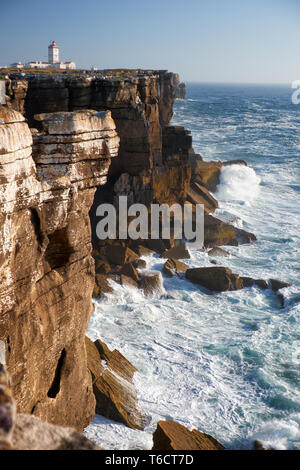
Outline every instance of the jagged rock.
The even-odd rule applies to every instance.
[[[133,266],[134,264],[135,268],[140,269],[145,269],[147,265],[146,261],[142,259],[138,259],[133,262]]]
[[[136,248],[136,252],[140,255],[138,256],[150,256],[154,254],[156,252],[142,245],[138,245]]]
[[[111,272],[111,266],[106,262],[98,258],[95,258],[95,269],[96,273],[101,274],[107,274]]]
[[[254,280],[256,285],[262,289],[265,290],[268,288],[268,284],[267,281],[260,279],[256,279]]]
[[[187,190],[187,200],[193,204],[203,204],[206,213],[213,213],[218,206],[218,201],[212,196],[206,188],[197,182],[193,182]]]
[[[235,233],[236,233],[236,237],[238,244],[247,244],[256,241],[256,236],[252,233],[245,230],[234,227]]]
[[[96,399],[96,413],[119,422],[125,423],[128,427],[136,429],[143,429],[147,420],[137,408],[137,396],[132,381],[134,373],[137,369],[117,350],[110,351],[108,347],[98,339],[94,344],[90,339],[86,337],[86,343],[88,362],[88,367],[91,373],[93,382],[93,388]],[[101,361],[106,361],[104,366]]]
[[[237,246],[239,243],[242,244],[250,243],[256,240],[255,235],[251,233],[241,229],[239,229],[230,224],[226,223],[211,215],[205,214],[204,217],[204,243],[205,247],[211,247],[227,245],[232,246]]]
[[[173,80],[174,94],[176,99],[183,99],[185,98],[186,90],[186,84],[182,82],[180,82],[180,79],[178,74],[173,74]]]
[[[163,240],[159,239],[148,239],[146,243],[147,243],[147,247],[151,250],[155,252],[160,253],[164,252],[166,250],[166,246]]]
[[[253,450],[257,451],[261,451],[272,450],[272,448],[267,446],[260,441],[259,440],[255,440],[253,443]]]
[[[176,259],[168,259],[164,265],[163,270],[163,272],[166,276],[171,277],[175,275],[176,274],[185,273],[188,268],[188,266],[184,263]]]
[[[285,299],[283,294],[279,293],[277,293],[277,297],[279,301],[280,307],[283,308],[284,308],[285,303]]]
[[[188,269],[185,274],[187,279],[206,288],[210,290],[219,292],[223,291],[243,289],[243,282],[241,278],[236,274],[232,273],[231,269],[224,267],[204,267],[202,268],[198,268]]]
[[[116,265],[123,265],[128,263],[132,263],[134,260],[139,258],[139,256],[133,251],[130,248],[118,245],[108,245],[106,248],[106,255],[110,263],[112,263]]]
[[[81,434],[77,432],[72,428],[53,425],[42,421],[38,418],[32,415],[24,414],[17,414],[12,439],[12,445],[15,450],[101,450],[101,448]]]
[[[222,256],[226,257],[230,256],[230,253],[226,251],[221,248],[217,247],[215,247],[208,251],[208,255],[212,257],[213,256],[218,256],[216,257]]]
[[[136,269],[133,264],[134,263],[128,263],[124,265],[123,266],[120,271],[120,274],[122,274],[133,279],[136,282],[140,281],[139,280],[139,275]]]
[[[225,223],[213,216],[205,214],[204,219],[204,243],[205,247],[214,247],[220,245],[227,245],[238,246],[235,229],[232,225]]]
[[[45,130],[32,135],[22,115],[5,107],[0,107],[0,142],[1,164],[0,199],[1,218],[0,231],[1,284],[0,295],[0,337],[5,338],[7,367],[12,378],[13,392],[19,412],[33,414],[52,423],[71,426],[80,431],[90,423],[94,415],[95,402],[90,376],[86,371],[86,357],[84,343],[84,335],[93,310],[92,295],[94,284],[94,264],[91,254],[91,244],[89,210],[92,204],[96,187],[106,183],[110,159],[117,154],[118,139],[109,113],[80,112],[82,134],[70,134],[69,129],[76,127],[77,113],[63,113],[56,125],[57,134],[48,134],[47,129],[51,129],[53,117],[45,115],[40,118]],[[95,146],[100,150],[94,154]]]
[[[253,278],[249,277],[241,277],[243,284],[244,287],[250,287],[254,286],[255,282],[255,280]]]
[[[100,297],[104,294],[113,292],[113,288],[110,285],[108,281],[109,278],[108,275],[100,274],[96,274],[95,277],[95,283],[93,292],[93,296],[96,297]]]
[[[193,181],[197,181],[199,183],[211,192],[215,192],[218,184],[219,184],[219,179],[222,166],[222,162],[205,162],[198,159],[196,162],[195,168],[193,170],[193,175],[192,177]]]
[[[243,284],[244,287],[251,287],[255,285],[256,285],[262,289],[264,290],[268,288],[268,285],[266,281],[261,279],[254,279],[250,277],[241,277]]]
[[[289,287],[290,285],[289,283],[282,281],[274,279],[270,279],[270,282],[271,288],[273,291],[277,291],[283,288]]]
[[[165,251],[161,254],[161,258],[178,259],[188,259],[190,258],[190,254],[186,247],[185,243],[181,243]]]
[[[132,287],[138,288],[138,284],[137,281],[136,281],[130,277],[123,274],[122,273],[120,277],[121,285]]]
[[[143,276],[140,282],[140,287],[143,291],[146,296],[151,296],[158,293],[162,292],[162,281],[160,273],[151,272],[153,273],[148,273]]]
[[[209,435],[201,432],[195,429],[191,431],[181,424],[171,420],[161,421],[157,422],[157,427],[153,435],[153,446],[152,450],[224,450],[224,447],[216,439]]]

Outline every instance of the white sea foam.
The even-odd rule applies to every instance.
[[[254,438],[278,449],[300,449],[299,347],[300,337],[300,259],[299,162],[297,146],[300,142],[299,134],[277,136],[268,121],[262,123],[264,107],[252,115],[253,123],[247,123],[247,133],[243,129],[243,118],[235,105],[226,100],[226,120],[218,103],[215,114],[212,104],[203,118],[203,103],[199,99],[199,114],[193,111],[197,103],[181,102],[176,104],[175,125],[191,120],[187,127],[192,129],[195,148],[207,160],[243,158],[254,168],[234,165],[223,169],[217,197],[221,203],[216,216],[235,216],[231,223],[243,221],[243,227],[259,236],[255,244],[225,248],[231,253],[231,257],[218,258],[218,262],[227,266],[240,275],[264,279],[277,278],[291,283],[292,287],[284,289],[285,305],[281,308],[276,294],[269,289],[263,291],[256,287],[248,288],[240,291],[209,295],[187,281],[176,277],[162,279],[167,295],[160,298],[147,298],[139,291],[115,284],[115,294],[109,294],[105,301],[95,302],[95,312],[91,319],[87,334],[94,340],[100,336],[111,348],[117,348],[139,369],[134,378],[141,409],[153,419],[144,432],[131,430],[122,425],[97,417],[86,433],[101,446],[110,449],[151,448],[151,435],[159,419],[175,419],[190,428],[197,428],[213,435],[228,447],[233,449],[252,448]],[[206,252],[191,250],[191,259],[184,261],[191,267],[212,265]],[[147,257],[147,269],[161,270],[165,260],[155,257]],[[232,118],[239,124],[234,131],[230,123]],[[249,205],[244,203],[254,197],[256,202]],[[291,117],[295,116],[294,108]]]
[[[259,176],[255,173],[254,169],[250,167],[242,165],[230,165],[222,168],[220,176],[220,183],[217,188],[216,194],[216,198],[222,201],[228,201],[237,200],[247,202],[247,203],[257,197],[261,180]]]

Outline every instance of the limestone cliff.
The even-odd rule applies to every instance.
[[[94,263],[91,253],[91,233],[88,213],[93,201],[95,188],[105,184],[111,158],[117,155],[119,141],[110,112],[98,113],[94,111],[68,113],[44,114],[37,117],[42,129],[32,134],[23,116],[18,112],[0,107],[0,261],[1,265],[0,312],[0,339],[5,341],[7,367],[12,379],[13,394],[16,399],[18,412],[34,414],[51,423],[73,426],[81,431],[94,417],[95,403],[90,376],[87,370],[85,343],[85,333],[92,310],[92,294],[94,283]]]

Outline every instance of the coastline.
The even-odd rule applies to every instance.
[[[33,115],[45,112],[54,112],[49,107],[59,111],[58,106],[64,106],[76,116],[76,109],[86,109],[92,101],[94,110],[110,108],[116,124],[116,130],[120,140],[119,157],[116,156],[116,135],[111,134],[114,130],[113,124],[109,124],[103,136],[109,149],[112,160],[110,167],[104,165],[103,153],[99,155],[98,180],[95,176],[95,165],[90,171],[78,165],[79,171],[75,179],[79,192],[86,189],[90,191],[88,198],[80,201],[69,199],[69,204],[79,204],[80,209],[84,203],[87,211],[92,204],[92,211],[99,202],[115,201],[120,194],[127,194],[133,202],[149,202],[153,200],[160,203],[185,202],[190,186],[190,176],[194,193],[189,193],[189,203],[200,201],[207,205],[207,191],[215,190],[218,184],[221,170],[220,164],[203,162],[201,157],[193,152],[191,134],[182,127],[169,125],[172,114],[172,108],[175,97],[173,93],[172,75],[161,71],[147,76],[121,79],[111,78],[99,82],[87,80],[72,82],[72,94],[69,87],[64,87],[62,81],[29,79],[30,95],[26,95],[26,84],[12,81],[8,85],[11,106],[26,112],[29,122],[33,122]],[[124,267],[139,258],[143,260],[142,247],[153,250],[154,246],[148,243],[141,242],[134,244],[129,241],[125,248],[129,257],[116,262],[110,253],[112,250],[115,258],[115,248],[111,249],[112,244],[99,244],[93,235],[93,254],[96,265],[96,286],[99,290],[93,292],[99,297],[103,294],[113,279],[112,284],[125,281],[122,275],[132,278],[134,272],[133,282],[140,283],[145,276],[135,268],[121,272]],[[64,181],[55,165],[61,165],[50,145],[59,143],[50,139],[45,129],[33,132],[33,156],[40,172],[40,180],[50,169],[49,176],[54,171],[53,190],[65,192]],[[245,244],[256,239],[252,234],[232,225],[208,215],[206,220],[211,230],[206,235],[206,247],[212,248],[217,246],[238,245],[238,238],[244,237]],[[15,383],[14,393],[20,410],[27,412],[29,408],[45,419],[57,423],[57,411],[56,404],[52,402],[53,414],[43,411],[43,405],[28,404],[19,393],[14,367],[14,358],[9,355],[8,368]],[[7,349],[20,347],[17,339],[18,331],[14,332],[7,313],[1,326]],[[44,201],[42,199],[32,205],[36,208],[41,225],[35,223],[34,232],[42,240],[45,234],[51,242],[52,227],[45,228],[42,214]],[[48,276],[50,289],[57,266],[55,251],[47,252],[48,241],[42,249],[43,243],[39,244],[38,250],[43,253],[42,258],[47,251],[46,259],[50,265],[45,272]],[[74,283],[74,262],[68,257],[59,260],[61,273],[72,264],[71,278]],[[61,231],[58,238],[52,238],[55,247],[63,245],[63,250],[70,245],[69,235],[65,235],[61,240]],[[172,241],[154,248],[159,255],[172,248]],[[90,265],[86,273],[89,278],[89,292],[91,289],[93,274],[92,264],[89,260]],[[90,248],[89,233],[83,230],[83,246]],[[85,157],[95,159],[94,149],[86,146]],[[13,124],[18,119],[22,122],[21,117],[11,114],[8,120],[4,117],[5,122]],[[70,311],[71,315],[79,315],[81,307],[74,305]],[[57,95],[53,102],[49,102],[49,89]],[[82,422],[78,422],[76,426],[80,429],[86,426],[86,417]],[[67,414],[59,424],[71,424]],[[46,333],[45,339],[51,342],[47,329],[47,324],[43,323]],[[208,212],[220,211],[215,207],[208,205]],[[47,120],[52,118],[44,115],[40,120],[48,125]],[[95,221],[90,211],[92,231],[95,227]],[[128,128],[128,123],[133,118],[135,128]],[[74,382],[74,377],[68,376],[66,386],[70,386],[70,380]],[[136,104],[136,93],[144,100]],[[81,326],[81,342],[86,331]],[[44,391],[38,390],[42,404]],[[25,145],[26,149],[30,147],[30,135]],[[98,187],[94,200],[93,191],[89,189]],[[22,149],[23,144],[20,140],[21,149],[13,148],[14,153]],[[149,133],[144,126],[145,122],[149,123]],[[35,371],[28,373],[36,380]],[[160,88],[160,95],[156,96],[158,83]],[[70,169],[72,174],[74,166],[70,160]],[[218,265],[227,266],[225,259]],[[76,225],[71,225],[70,229],[77,231]],[[63,137],[67,146],[70,138]],[[76,155],[74,141],[72,155]],[[98,103],[95,107],[95,96],[98,96]],[[74,184],[72,180],[68,183],[70,188]],[[86,180],[83,187],[79,180]],[[75,364],[71,362],[69,366],[71,370]],[[137,147],[139,150],[138,155],[134,154]],[[65,225],[66,218],[59,223]],[[64,97],[63,101],[55,101],[59,98]],[[31,106],[34,111],[27,113]],[[71,331],[67,325],[67,335]],[[42,386],[47,390],[47,382]],[[65,397],[61,397],[61,407]],[[45,367],[50,368],[46,360]],[[76,245],[73,241],[72,251]],[[63,293],[61,301],[65,302]],[[55,319],[56,310],[52,312]],[[105,178],[102,177],[105,167]],[[128,130],[132,132],[132,140]],[[92,128],[92,132],[99,131]],[[90,311],[90,307],[83,308]],[[64,129],[63,134],[68,135]],[[214,204],[211,199],[209,204]],[[244,273],[245,278],[249,273]]]

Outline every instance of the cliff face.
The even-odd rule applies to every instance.
[[[7,367],[12,378],[13,390],[19,412],[32,413],[47,421],[82,429],[90,422],[94,415],[95,405],[90,376],[87,371],[85,344],[85,333],[92,310],[92,294],[94,283],[94,264],[91,254],[91,232],[88,212],[93,202],[95,188],[105,184],[111,158],[117,155],[119,141],[109,112],[97,113],[93,111],[39,115],[38,120],[44,130],[32,134],[21,113],[0,107],[0,218],[0,241],[1,282],[0,299],[0,339],[5,341]]]
[[[142,178],[142,182],[135,182],[138,187],[141,183],[146,191],[153,190],[151,177],[153,167],[166,166],[164,172],[173,166],[178,170],[169,170],[172,174],[180,172],[181,166],[186,176],[189,165],[186,157],[191,147],[191,140],[190,136],[185,145],[186,151],[182,158],[181,165],[178,165],[178,157],[172,166],[171,158],[165,166],[162,156],[165,152],[163,148],[163,130],[170,123],[175,95],[175,74],[164,71],[140,71],[136,74],[129,74],[123,78],[118,76],[92,77],[81,78],[63,77],[47,75],[43,76],[27,75],[24,80],[8,80],[7,85],[7,92],[10,98],[10,105],[15,109],[19,109],[23,106],[25,114],[31,127],[37,127],[34,115],[40,113],[47,113],[59,111],[70,111],[82,109],[110,110],[115,123],[120,140],[119,157],[112,162],[109,173],[109,179],[114,182],[124,173]],[[17,100],[11,92],[13,82],[15,89],[27,89],[23,101]]]

